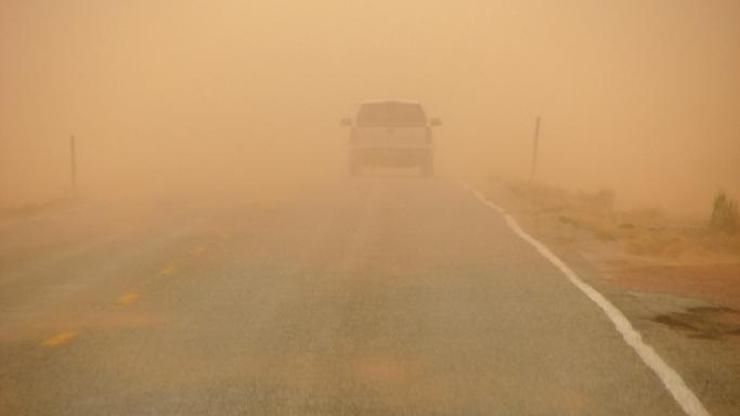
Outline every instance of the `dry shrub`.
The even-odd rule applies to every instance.
[[[627,253],[637,256],[659,258],[666,260],[704,261],[708,259],[740,258],[740,233],[736,232],[740,227],[737,204],[721,192],[715,199],[711,222],[710,231],[695,220],[688,222],[671,217],[656,209],[642,209],[623,211],[615,210],[615,196],[612,190],[604,190],[593,192],[571,192],[557,188],[525,182],[508,183],[510,191],[529,207],[526,213],[535,214],[540,229],[563,240],[576,240],[588,234],[599,241],[619,241]]]
[[[719,192],[714,198],[710,221],[710,229],[714,231],[723,232],[733,234],[736,232],[740,223],[737,202],[731,199],[723,192]]]

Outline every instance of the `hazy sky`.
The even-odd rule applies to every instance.
[[[79,140],[82,188],[97,194],[237,187],[246,191],[344,174],[346,133],[337,123],[363,99],[393,97],[421,100],[431,114],[441,116],[446,124],[436,134],[442,166],[448,174],[489,172],[524,177],[527,173],[534,116],[543,115],[541,181],[567,187],[613,187],[625,203],[699,209],[720,187],[740,195],[740,3],[736,0],[424,0],[376,0],[130,1],[0,0],[0,204],[51,199],[67,188],[67,139],[72,132]]]

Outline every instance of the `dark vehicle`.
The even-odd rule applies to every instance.
[[[349,165],[352,176],[360,174],[364,166],[418,167],[423,176],[432,176],[434,172],[434,158],[432,132],[431,128],[442,124],[438,118],[428,119],[422,107],[418,102],[391,100],[365,102],[361,104],[354,122],[348,118],[342,120],[342,124],[351,127]]]

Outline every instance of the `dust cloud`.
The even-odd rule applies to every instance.
[[[445,176],[494,174],[518,177],[528,176],[534,118],[540,114],[543,120],[538,181],[567,188],[613,188],[622,204],[702,211],[719,188],[740,197],[740,3],[734,0],[505,1],[338,0],[168,1],[2,0],[0,10],[0,206],[55,199],[69,192],[68,139],[74,133],[78,146],[80,192],[102,198],[128,198],[175,194],[197,197],[208,194],[239,195],[259,198],[307,189],[346,176],[346,130],[339,128],[338,119],[350,115],[359,101],[375,98],[407,98],[421,101],[432,116],[441,116],[445,124],[436,133],[440,168]]]

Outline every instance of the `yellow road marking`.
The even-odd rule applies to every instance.
[[[134,293],[128,293],[118,298],[117,303],[120,305],[124,306],[128,306],[138,301],[140,297],[140,294]]]
[[[177,270],[176,266],[173,264],[167,264],[159,273],[163,276],[169,276],[175,274]]]
[[[78,333],[77,331],[63,331],[43,341],[41,345],[48,347],[53,347],[60,346],[66,344],[70,342],[77,337]]]

